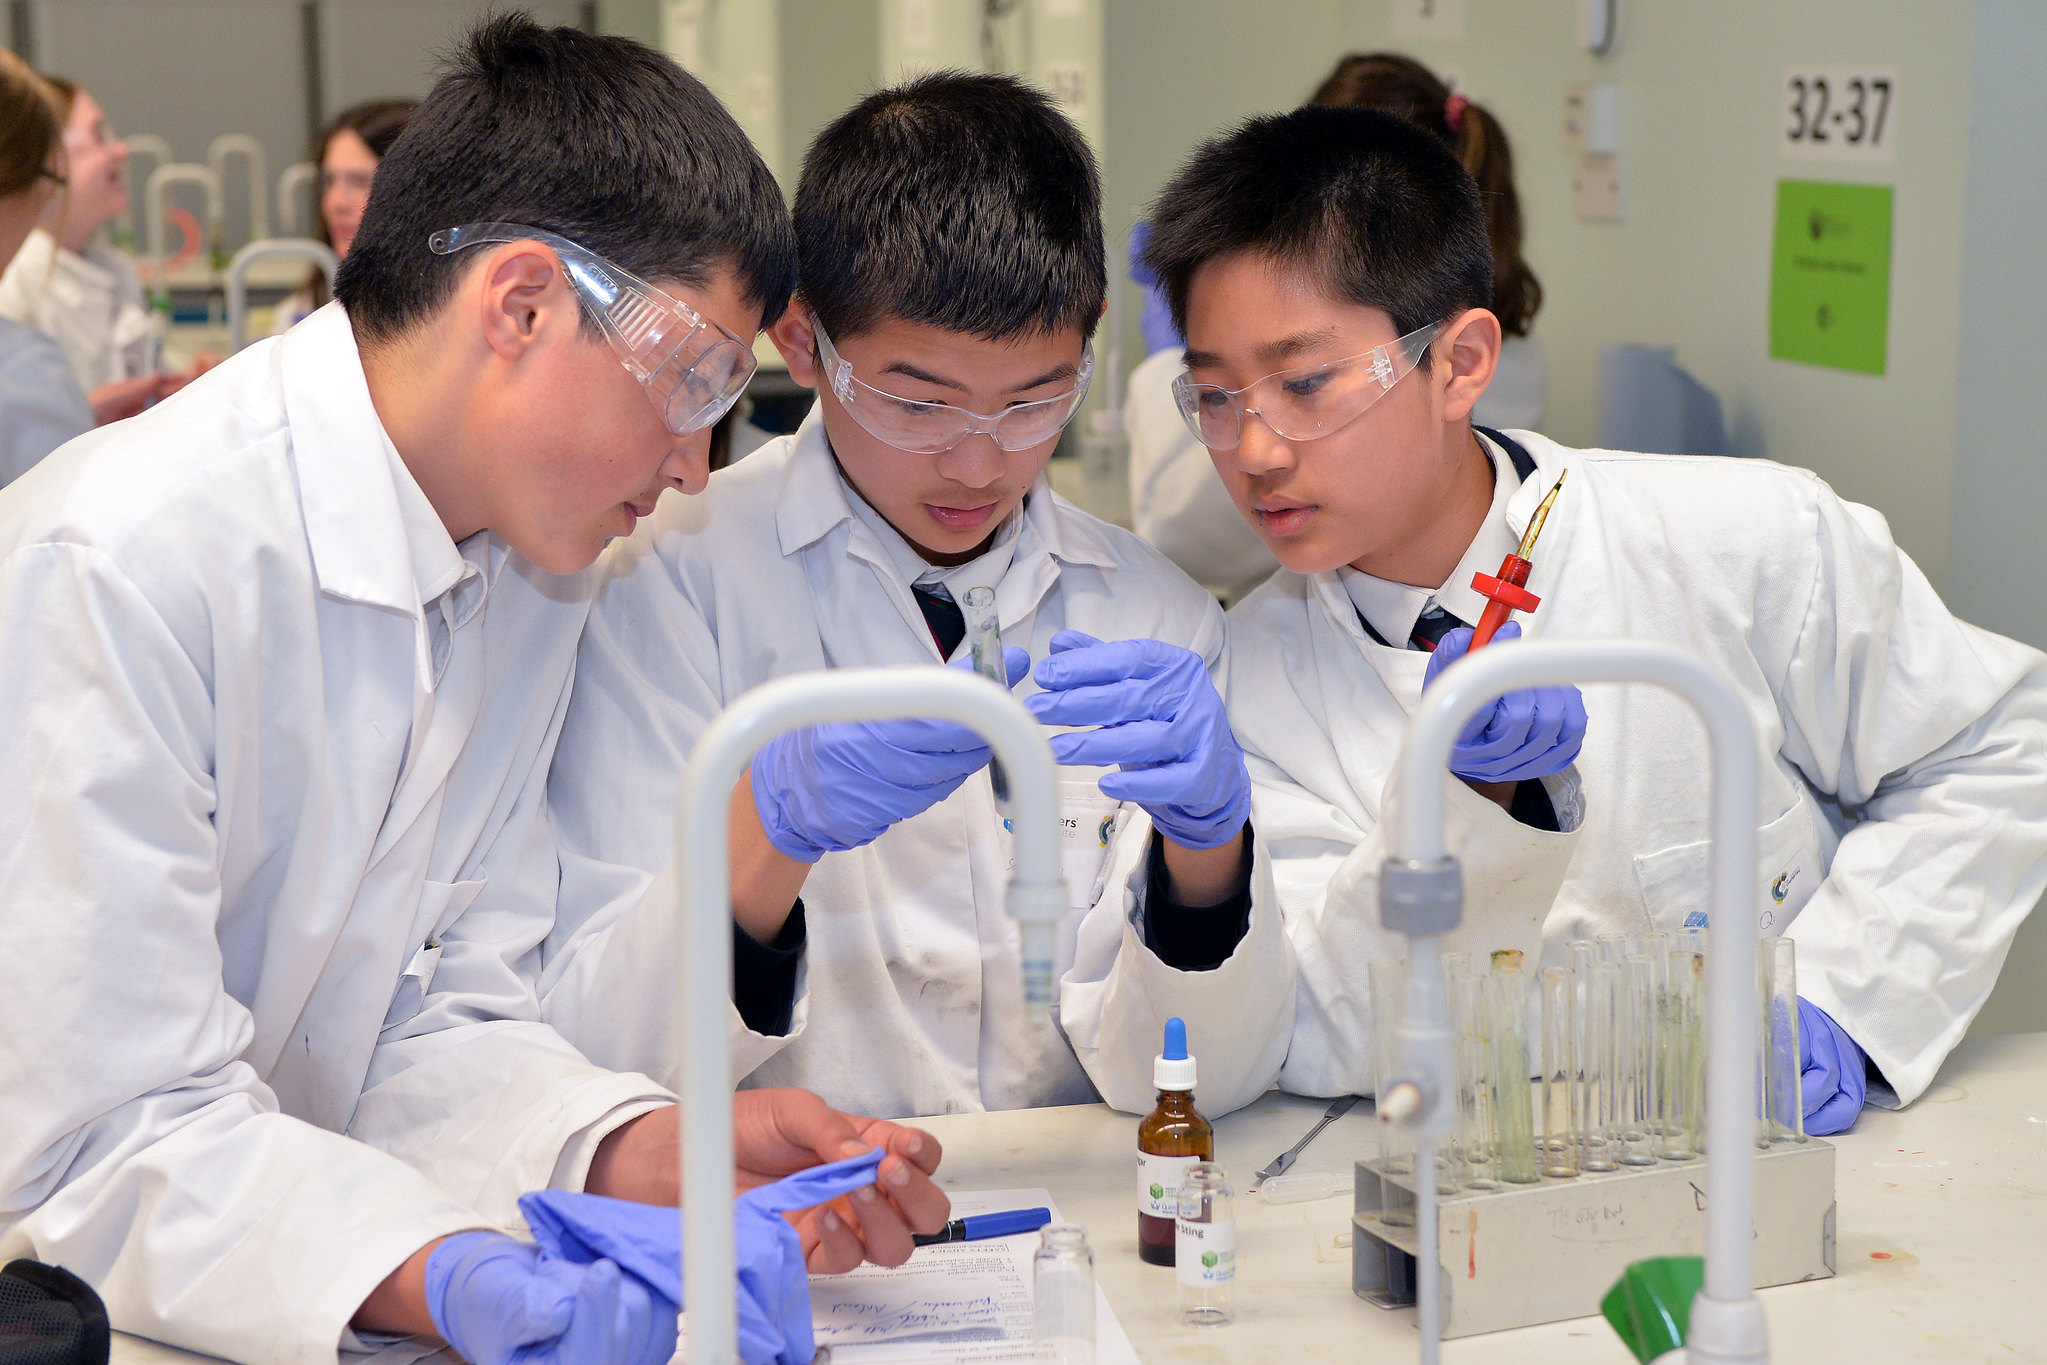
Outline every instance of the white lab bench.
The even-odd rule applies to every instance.
[[[1781,1362],[2047,1362],[2047,1034],[1974,1038],[1956,1049],[1928,1094],[1904,1113],[1869,1110],[1837,1144],[1838,1276],[1830,1280],[1763,1290],[1774,1360]],[[1259,1168],[1305,1133],[1327,1105],[1273,1094],[1217,1123],[1218,1155],[1239,1190],[1237,1321],[1229,1327],[1196,1331],[1175,1321],[1173,1271],[1140,1263],[1136,1250],[1133,1118],[1097,1106],[940,1117],[921,1122],[945,1143],[944,1182],[960,1189],[1047,1187],[1068,1219],[1086,1225],[1104,1290],[1146,1365],[1259,1365],[1322,1360],[1397,1364],[1415,1357],[1410,1314],[1384,1312],[1352,1296],[1350,1251],[1335,1241],[1350,1228],[1348,1197],[1275,1207],[1241,1193]],[[1517,1365],[1626,1365],[1632,1358],[1603,1319],[1590,1318],[1445,1343],[1448,1365],[1507,1362]],[[1377,1150],[1372,1120],[1362,1104],[1322,1133],[1293,1169],[1347,1171],[1353,1158]],[[116,1336],[114,1365],[168,1365],[198,1359],[139,1339]]]

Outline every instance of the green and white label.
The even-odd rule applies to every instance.
[[[1187,1170],[1201,1158],[1192,1156],[1182,1157],[1159,1156],[1139,1151],[1138,1157],[1138,1206],[1140,1213],[1171,1220],[1177,1214],[1177,1192]]]
[[[1193,1222],[1179,1218],[1176,1222],[1175,1249],[1175,1265],[1178,1282],[1189,1286],[1218,1287],[1233,1282],[1235,1269],[1235,1220],[1220,1222]]]

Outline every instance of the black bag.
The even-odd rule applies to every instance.
[[[91,1286],[64,1269],[21,1258],[0,1269],[0,1365],[108,1365],[111,1331],[103,1302]]]

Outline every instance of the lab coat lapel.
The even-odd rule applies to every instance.
[[[936,644],[909,587],[871,529],[855,514],[849,500],[854,495],[844,483],[820,419],[814,411],[799,431],[776,506],[776,529],[782,554],[800,558],[816,605],[819,633],[829,668],[900,663],[903,655],[884,642],[877,654],[866,647],[890,611],[926,652],[936,656]],[[863,566],[865,572],[847,573],[847,560]],[[886,631],[896,645],[901,639]]]
[[[387,1003],[371,981],[395,981],[415,941],[394,941],[393,900],[407,925],[420,914],[417,872],[425,857],[393,857],[433,837],[435,823],[427,809],[460,748],[429,758],[434,701],[431,655],[397,480],[406,476],[373,409],[349,323],[337,304],[328,306],[282,340],[280,361],[291,450],[329,655],[321,682],[335,729],[363,740],[332,747],[330,790],[337,835],[375,832],[355,906],[386,906],[384,913],[342,914],[326,924],[293,917],[290,930],[306,947],[292,956],[308,1002],[271,1068],[254,1058],[286,1109],[336,1130],[345,1127],[356,1101]]]

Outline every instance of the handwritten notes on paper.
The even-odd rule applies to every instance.
[[[1000,1276],[933,1269],[913,1261],[905,1266],[868,1275],[814,1278],[810,1288],[817,1344],[836,1347],[864,1343],[923,1338],[957,1340],[999,1340],[1003,1329],[1002,1310],[1007,1292]]]

